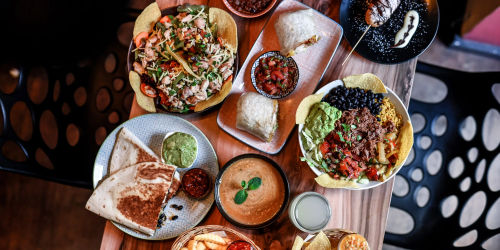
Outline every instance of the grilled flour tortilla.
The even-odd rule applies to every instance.
[[[176,168],[175,166],[156,162],[146,162],[133,165],[119,170],[99,184],[87,202],[86,207],[89,210],[107,219],[111,220],[148,235],[153,235],[156,227],[159,214],[167,193],[171,185]]]
[[[148,147],[131,132],[127,128],[123,127],[118,134],[111,157],[109,168],[109,173],[111,175],[120,170],[139,163],[148,162],[161,162],[154,152]],[[167,196],[166,202],[176,194],[180,185],[180,176],[178,172],[175,172],[173,182]]]
[[[118,134],[112,153],[109,167],[109,171],[110,175],[114,174],[115,172],[119,170],[138,163],[147,162],[160,162],[160,160],[152,150],[148,147],[131,132],[127,128],[123,127]]]
[[[163,59],[155,62],[156,68],[152,69],[151,62],[140,64],[136,58],[134,62],[134,69],[130,71],[129,76],[130,84],[136,94],[137,103],[145,110],[151,112],[156,112],[158,108],[173,112],[199,112],[222,102],[231,90],[234,72],[232,72],[234,61],[238,47],[238,40],[236,23],[229,13],[221,9],[198,5],[187,5],[179,6],[178,10],[187,13],[191,18],[176,20],[190,26],[194,19],[194,26],[188,29],[196,29],[200,34],[196,34],[196,42],[183,45],[188,39],[190,31],[171,30],[171,16],[162,17],[160,9],[156,3],[152,3],[142,12],[136,20],[134,28],[134,42],[150,34],[159,25],[168,29],[162,36],[168,33],[171,37],[167,42],[161,41],[152,42],[154,50],[148,52],[159,53],[151,57]],[[210,64],[209,69],[216,67],[218,71],[212,70],[210,74],[203,76],[202,72],[198,71],[205,63],[198,61],[189,62],[186,55],[194,52],[190,50],[201,46],[206,49],[207,56],[198,51],[195,56],[191,55],[190,59],[202,55]],[[141,84],[149,77],[143,77],[147,75],[156,74],[156,72],[170,72],[177,77],[171,79],[171,86],[159,80],[167,77],[159,73],[155,78],[156,89],[152,89],[152,83],[148,83],[150,90],[141,89]],[[216,59],[221,58],[219,54],[213,55],[214,46],[220,46],[225,48],[220,50],[230,51],[231,59],[219,63]],[[198,15],[192,15],[184,10],[190,8],[195,9],[208,8],[208,16],[205,20]],[[170,64],[170,56],[181,65],[182,70]],[[179,46],[187,50],[177,52],[173,52]],[[161,46],[166,46],[165,51],[156,51]],[[208,27],[209,23],[215,29],[199,28]],[[183,71],[184,76],[179,77],[179,71]],[[212,38],[217,40],[207,43]],[[204,94],[200,89],[207,89]],[[180,35],[184,38],[178,41]],[[176,41],[169,46],[170,41]],[[223,64],[232,64],[227,67]],[[157,69],[158,65],[163,67]],[[147,61],[149,56],[146,56]]]
[[[290,57],[305,50],[308,47],[316,43],[320,38],[318,34],[312,17],[314,12],[311,8],[306,10],[302,10],[281,14],[275,24],[275,28],[279,41],[281,49],[280,51],[282,55]]]

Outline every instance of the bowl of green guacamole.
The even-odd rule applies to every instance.
[[[192,166],[196,159],[198,151],[197,141],[195,137],[189,134],[181,132],[171,132],[166,134],[162,144],[162,151],[161,153],[162,161],[167,164],[171,164],[181,168],[188,168]]]

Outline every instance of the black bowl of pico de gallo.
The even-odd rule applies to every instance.
[[[259,56],[252,65],[251,72],[251,81],[256,90],[261,94],[269,98],[276,99],[284,98],[292,93],[296,88],[299,78],[299,72],[297,64],[292,57],[286,57],[281,55],[279,51],[269,51]]]

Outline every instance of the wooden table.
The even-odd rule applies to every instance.
[[[305,191],[315,191],[324,195],[330,202],[332,210],[332,216],[327,228],[340,228],[349,229],[364,235],[367,239],[372,249],[381,249],[385,231],[386,223],[392,192],[394,179],[373,189],[361,191],[351,191],[340,189],[325,189],[316,184],[314,180],[315,175],[305,163],[298,160],[301,155],[298,143],[297,131],[295,127],[288,142],[279,154],[268,156],[277,162],[286,172],[291,188],[291,198]],[[347,41],[343,39],[330,66],[327,70],[319,86],[348,75],[370,72],[379,76],[388,87],[395,91],[407,106],[408,105],[416,66],[416,59],[397,65],[384,65],[371,62],[355,54],[349,60],[343,67],[341,63],[351,48]],[[246,230],[237,228],[224,219],[214,205],[200,225],[218,224],[237,229],[252,238],[256,243],[264,249],[290,249],[295,235],[308,235],[298,230],[290,221],[286,212],[275,224],[263,230]],[[264,154],[247,146],[221,130],[216,123],[218,109],[201,115],[183,116],[188,120],[201,129],[211,142],[217,154],[221,168],[229,160],[238,155],[246,153],[255,153]],[[105,227],[101,249],[169,249],[175,239],[163,241],[146,241],[129,236],[118,229],[108,221]],[[238,25],[240,67],[270,14],[270,12],[262,17],[254,19],[246,19],[233,15]],[[318,10],[338,22],[339,14],[340,0],[322,0],[318,1],[308,0],[303,2],[307,5]],[[164,8],[188,2],[196,4],[205,4],[227,10],[221,0],[209,0],[181,1],[163,0],[159,5]],[[132,106],[130,118],[147,113],[134,102]]]

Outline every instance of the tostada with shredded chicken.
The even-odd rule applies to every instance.
[[[163,15],[157,4],[153,3],[144,9],[137,19],[134,27],[130,58],[131,62],[129,76],[130,82],[136,94],[138,103],[144,109],[151,112],[161,111],[184,113],[202,111],[221,102],[227,95],[231,89],[233,76],[235,72],[235,61],[237,49],[237,28],[232,16],[223,10],[203,5],[184,5],[177,7],[175,15]]]
[[[297,110],[296,117],[297,124],[301,124],[299,128],[299,138],[304,160],[319,176],[316,180],[321,186],[330,187],[344,187],[356,189],[372,187],[391,178],[404,163],[413,144],[413,135],[412,126],[407,113],[402,103],[392,91],[388,92],[380,79],[374,75],[368,73],[360,75],[349,76],[340,81],[336,81],[326,86],[328,91],[307,97],[302,101]]]

